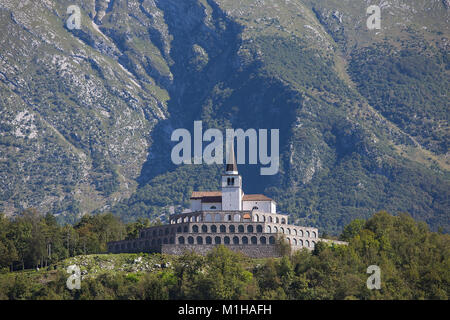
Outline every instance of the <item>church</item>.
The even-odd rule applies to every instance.
[[[194,191],[191,196],[191,207],[189,211],[170,215],[168,224],[160,226],[154,226],[141,230],[140,237],[136,239],[108,242],[108,251],[112,253],[133,252],[156,252],[179,255],[186,251],[192,250],[201,254],[205,254],[215,246],[223,244],[232,250],[240,252],[250,257],[260,258],[281,256],[276,242],[281,235],[290,245],[292,250],[298,250],[304,248],[312,250],[318,241],[331,242],[331,240],[319,239],[317,228],[293,225],[288,223],[288,215],[277,213],[275,200],[261,194],[244,194],[242,186],[243,182],[237,168],[234,152],[232,152],[224,173],[221,177],[221,191]]]

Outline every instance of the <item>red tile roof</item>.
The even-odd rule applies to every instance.
[[[220,191],[193,191],[190,199],[199,199],[203,202],[221,202],[222,194]],[[272,201],[272,199],[262,194],[244,194],[243,199],[245,201]]]
[[[262,194],[244,194],[243,199],[245,201],[272,201],[272,199]]]

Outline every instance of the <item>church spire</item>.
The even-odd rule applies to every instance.
[[[229,174],[238,174],[238,171],[235,157],[234,152],[234,138],[229,144],[227,141],[227,150],[228,158],[226,162],[226,173]]]

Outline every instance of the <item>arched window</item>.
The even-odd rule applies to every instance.
[[[260,238],[260,243],[262,244],[266,244],[266,237],[262,236]]]
[[[303,240],[299,239],[299,243],[298,241],[299,245],[299,246],[303,246]]]
[[[267,233],[271,233],[271,226],[266,226],[266,231]]]
[[[254,210],[258,210],[260,209],[256,206],[255,206],[251,209]]]
[[[211,214],[206,214],[205,218],[205,222],[211,222],[212,221],[212,217]]]
[[[184,244],[185,242],[184,236],[183,238],[182,236],[178,238],[178,243],[180,244]]]
[[[203,244],[203,238],[200,236],[198,236],[197,239],[197,244]]]
[[[208,235],[205,239],[206,244],[212,244],[212,238],[209,236]]]
[[[169,240],[170,245],[171,244],[174,244],[174,239],[172,236]]]
[[[239,244],[239,238],[236,236],[234,236],[233,239],[233,244]]]
[[[183,232],[186,233],[188,232],[188,226],[184,226],[183,228]]]
[[[306,237],[310,238],[308,237],[310,237],[310,232],[308,231],[306,231]]]
[[[240,214],[234,214],[233,221],[236,222],[240,222],[241,221],[241,217]]]
[[[190,218],[190,222],[195,222],[196,218],[195,216],[191,216]]]
[[[165,235],[168,235],[170,231],[169,230],[168,228],[165,228],[164,233],[165,231]]]
[[[263,231],[263,226],[261,225],[257,225],[256,229],[257,233],[262,233]]]
[[[180,225],[177,229],[177,232],[180,233],[182,232],[182,228]]]
[[[193,225],[195,226],[192,226],[192,232],[197,233],[198,233],[199,230],[197,225]]]
[[[253,221],[255,222],[259,222],[259,216],[256,214],[254,214],[253,217]]]
[[[206,225],[202,225],[202,227],[201,228],[203,233],[207,233],[208,229]]]
[[[246,245],[248,244],[248,237],[244,236],[243,238],[242,236],[242,243]]]
[[[217,233],[217,226],[216,225],[213,225],[210,227],[211,233]]]
[[[286,222],[285,218],[282,218],[281,220],[281,224],[286,224]]]
[[[291,243],[291,239],[290,238],[286,238],[287,241],[290,245]]]
[[[221,215],[220,214],[216,214],[214,219],[216,223],[217,222],[220,222],[221,220]]]
[[[227,236],[225,236],[224,239],[224,244],[230,244],[230,238]]]
[[[272,217],[270,215],[269,217],[269,222],[272,223],[273,221]]]
[[[218,236],[216,236],[215,239],[215,244],[221,244],[221,238]]]
[[[244,233],[244,226],[243,225],[239,225],[238,228],[238,232],[240,233]]]
[[[275,244],[275,237],[274,236],[270,236],[269,239],[269,244]]]
[[[280,233],[284,233],[284,228],[282,227],[280,227]]]
[[[286,229],[286,233],[290,235],[291,234],[291,230],[292,229],[288,228]]]
[[[254,231],[254,229],[252,225],[248,225],[247,228],[247,232],[249,233],[253,233]]]
[[[213,210],[217,209],[217,207],[215,206],[211,206],[210,209]]]
[[[273,228],[273,232],[276,233],[278,233],[278,229],[275,225]]]
[[[314,248],[316,243],[313,241],[311,241],[311,247]]]
[[[235,226],[234,225],[230,225],[229,228],[229,232],[231,233],[235,233]]]
[[[231,214],[228,214],[224,217],[226,217],[225,220],[228,221],[232,221],[232,217]]]
[[[312,234],[312,238],[316,238],[317,236],[315,231],[313,231]]]
[[[256,236],[252,236],[251,239],[251,244],[256,245],[257,243],[257,237]]]
[[[222,233],[226,233],[226,226],[224,225],[220,225],[220,232]]]
[[[297,246],[297,241],[294,237],[293,241],[293,245],[296,246]]]
[[[309,247],[309,241],[307,240],[305,240],[305,246],[308,247]]]
[[[303,237],[303,230],[299,230],[299,236]]]
[[[293,234],[296,235],[297,235],[297,229],[293,229]]]
[[[276,217],[276,223],[279,223],[279,219],[280,218]]]

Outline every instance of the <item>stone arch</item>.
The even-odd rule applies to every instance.
[[[190,222],[195,222],[196,218],[195,216],[191,216],[190,218]]]
[[[194,238],[191,236],[189,236],[188,239],[188,243],[190,244],[194,244]]]
[[[299,243],[298,241],[299,246],[303,246],[303,240],[301,239],[299,239]]]
[[[267,225],[266,227],[266,231],[267,233],[271,233],[272,231],[271,230],[271,226]]]
[[[182,232],[182,227],[180,226],[177,227],[177,232],[180,233]]]
[[[232,221],[232,215],[230,214],[226,214],[225,217],[225,221]]]
[[[217,209],[217,207],[215,206],[211,206],[210,209],[213,210]]]
[[[220,222],[221,220],[221,216],[218,212],[216,215],[215,213],[214,221],[216,222]]]
[[[305,246],[307,247],[311,246],[310,245],[308,240],[305,240]]]
[[[254,232],[254,228],[253,225],[248,225],[247,228],[247,232],[249,233],[253,233]]]
[[[239,238],[236,236],[234,236],[233,239],[233,244],[239,244]]]
[[[235,233],[236,229],[235,231],[235,226],[234,225],[230,225],[229,228],[229,233]]]
[[[226,233],[226,226],[224,225],[220,225],[220,232],[222,233]]]
[[[212,222],[212,218],[211,214],[208,213],[207,215],[206,213],[205,220],[203,221],[208,222]]]
[[[275,244],[275,237],[274,236],[270,236],[269,239],[269,244]]]
[[[207,233],[208,232],[208,228],[207,225],[202,225],[201,228],[202,233]]]
[[[276,223],[279,223],[279,219],[280,218],[276,217]]]
[[[164,238],[163,242],[164,244],[168,244],[168,238]]]
[[[297,229],[294,228],[293,231],[293,235],[297,235]]]
[[[165,228],[164,231],[165,235],[168,235],[170,232],[169,228]]]
[[[248,243],[248,237],[247,236],[243,236],[241,240],[242,242],[242,244],[247,245]]]
[[[252,236],[251,239],[251,244],[256,245],[257,243],[257,237],[256,236]]]
[[[179,236],[181,237],[178,237],[178,243],[180,244],[184,244],[185,242],[185,240],[183,236]]]
[[[244,225],[239,225],[238,228],[238,232],[240,233],[244,233],[245,231]]]
[[[215,225],[211,225],[210,228],[211,233],[217,233],[217,226]]]
[[[197,236],[196,240],[198,245],[199,243],[200,245],[203,244],[203,237],[199,236]]]
[[[261,236],[260,239],[260,243],[262,244],[266,244],[266,237],[265,236]]]
[[[205,239],[205,243],[208,244],[212,244],[212,238],[209,236],[208,235]]]
[[[277,226],[273,226],[273,231],[274,233],[278,233],[278,230]]]
[[[290,235],[291,234],[291,230],[292,229],[288,228],[286,229],[286,233]]]
[[[192,228],[192,232],[194,233],[198,233],[199,231],[198,225],[193,225]]]
[[[291,244],[291,239],[287,237],[286,239],[289,244]]]
[[[159,236],[162,236],[163,234],[163,229],[159,229],[158,232]]]
[[[273,221],[273,220],[272,216],[268,216],[270,217],[268,218],[270,223],[274,222]]]
[[[253,221],[255,222],[259,222],[259,216],[256,214],[254,214],[253,217]]]
[[[183,231],[184,233],[188,233],[188,226],[186,226],[188,225],[184,226]]]
[[[310,238],[308,237],[310,237],[310,232],[308,231],[306,231],[306,237]]]
[[[312,238],[316,238],[317,236],[316,232],[314,230],[312,233]]]
[[[281,219],[281,224],[286,224],[286,219],[284,218]]]
[[[169,244],[174,244],[174,242],[175,242],[173,237],[170,237],[169,240]]]
[[[293,239],[293,245],[296,246],[297,246],[297,241],[294,237]]]
[[[316,242],[315,241],[311,241],[311,247],[314,248],[315,248]]]
[[[263,226],[261,225],[257,225],[256,230],[257,233],[262,233],[263,231]]]
[[[280,227],[280,233],[285,233],[285,231],[283,227]]]
[[[221,237],[217,236],[216,236],[214,240],[215,240],[215,244],[221,244]]]
[[[241,215],[236,213],[235,215],[234,213],[233,220],[235,222],[240,222],[241,220]]]
[[[224,238],[224,244],[230,244],[230,237],[226,236]]]
[[[303,230],[299,230],[299,236],[303,237],[303,234],[304,236]]]

